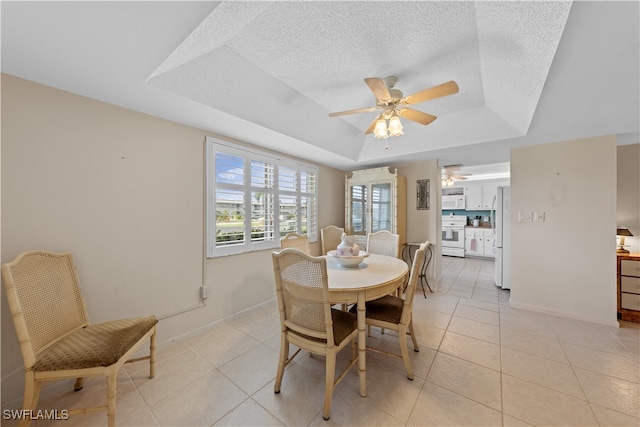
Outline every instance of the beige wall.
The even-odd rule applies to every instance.
[[[617,325],[615,233],[616,217],[616,136],[604,136],[514,149],[511,154],[512,224],[512,274],[511,305],[609,325]],[[517,222],[518,212],[530,212],[545,211],[545,222]]]
[[[630,245],[626,249],[633,253],[640,253],[640,144],[633,144],[631,145],[618,146],[617,152],[617,225],[622,226],[626,226],[635,236],[625,238],[625,245]]]
[[[407,181],[407,241],[414,242],[422,242],[428,240],[432,242],[433,257],[427,272],[429,282],[433,289],[436,280],[441,273],[441,173],[436,160],[426,160],[411,163],[391,166],[398,169],[398,173],[406,177]],[[430,210],[416,210],[417,179],[430,179]]]
[[[165,319],[160,321],[159,342],[168,342],[275,297],[270,250],[203,261],[203,186],[203,149],[206,132],[2,74],[2,262],[9,261],[21,251],[35,249],[73,252],[92,322],[153,313]],[[2,291],[2,399],[10,399],[22,394],[21,358],[6,303],[6,297]],[[319,165],[319,225],[344,222],[344,172]],[[199,302],[199,287],[204,282],[212,286],[205,307]],[[312,248],[319,254],[319,243]]]

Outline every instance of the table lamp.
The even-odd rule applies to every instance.
[[[633,236],[633,234],[625,227],[617,227],[616,235],[618,236],[619,240],[617,251],[618,254],[624,254],[629,253],[629,251],[624,249],[625,237],[629,236]]]

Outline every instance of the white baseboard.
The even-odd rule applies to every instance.
[[[236,313],[230,316],[204,325],[192,330],[186,332],[161,343],[157,346],[160,348],[164,348],[175,344],[208,331],[218,326],[257,310],[272,303],[276,299],[274,298]]]
[[[559,310],[551,309],[544,307],[533,305],[520,303],[510,298],[509,305],[514,308],[522,309],[526,310],[565,318],[593,323],[611,327],[619,327],[619,322],[616,320],[609,320],[576,314]]]
[[[5,391],[2,395],[2,409],[19,409],[22,404],[22,395],[24,392],[24,368],[22,365],[1,376],[2,387]],[[273,302],[275,297],[265,302],[249,308],[225,318],[209,323],[157,344],[156,351],[159,351],[195,336],[199,335],[220,325],[228,322],[259,309]],[[132,357],[133,358],[148,355],[148,346],[143,345]],[[56,387],[65,387],[64,381],[52,382],[43,383],[43,388]]]

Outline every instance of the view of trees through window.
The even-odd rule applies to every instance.
[[[208,187],[209,199],[209,209],[214,208],[215,216],[209,215],[209,228],[215,231],[215,241],[209,232],[208,241],[209,257],[219,254],[234,253],[278,246],[279,238],[291,232],[308,235],[312,241],[317,239],[317,171],[315,167],[288,162],[277,159],[208,141],[212,143],[208,159],[210,169]]]

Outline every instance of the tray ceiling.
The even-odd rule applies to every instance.
[[[439,120],[426,127],[405,120],[405,136],[389,140],[395,154],[407,154],[456,145],[464,145],[525,135],[529,127],[571,6],[568,2],[493,3],[489,2],[287,2],[259,3],[256,8],[241,2],[222,2],[167,59],[149,80],[150,84],[321,147],[333,140],[331,150],[349,158],[375,160],[385,157],[385,143],[363,133],[375,116],[376,112],[329,119],[328,112],[375,105],[375,98],[363,81],[364,77],[398,76],[397,87],[407,95],[450,80],[455,80],[461,86],[459,94],[424,103],[414,108],[439,116]]]
[[[633,2],[471,2],[467,1],[355,2],[253,2],[229,1],[221,2],[85,2],[2,3],[2,71],[95,98],[341,168],[378,165],[417,159],[439,158],[467,164],[507,161],[509,147],[608,133],[627,135],[637,143],[638,123],[638,5]],[[396,87],[407,95],[454,79],[460,87],[460,93],[413,106],[439,118],[426,127],[403,119],[404,135],[385,142],[363,134],[376,112],[329,118],[328,113],[375,105],[375,98],[362,79],[397,75]],[[101,59],[116,61],[98,69]],[[97,65],[85,64],[95,54]]]

